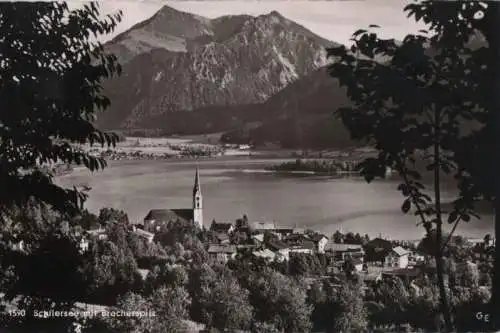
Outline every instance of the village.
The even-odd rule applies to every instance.
[[[208,233],[203,244],[208,255],[209,263],[226,265],[232,261],[259,260],[264,263],[288,263],[294,256],[301,255],[321,257],[327,276],[308,277],[311,283],[319,279],[336,279],[340,276],[345,276],[346,270],[357,273],[365,284],[379,281],[386,277],[398,277],[409,283],[413,280],[435,268],[433,254],[426,244],[425,240],[392,240],[381,235],[372,239],[367,235],[363,236],[358,234],[337,232],[332,235],[325,235],[309,229],[285,226],[280,226],[273,222],[250,222],[245,214],[233,223],[212,221],[209,227],[205,228],[203,221],[203,200],[199,172],[196,168],[193,190],[193,208],[171,209],[153,209],[147,214],[142,222],[128,225],[129,231],[147,243],[155,242],[157,233],[173,222],[178,222],[196,225],[201,232]],[[459,247],[467,253],[462,265],[476,266],[482,262],[492,262],[495,242],[491,236],[487,235],[482,239],[466,239],[459,235],[450,237],[448,244],[451,248]],[[106,239],[106,227],[100,226],[86,231],[79,244],[82,253],[87,251],[92,240]],[[146,278],[149,267],[140,267],[140,275]]]
[[[77,297],[73,310],[102,314],[113,309],[120,309],[121,303],[116,303],[123,291],[141,293],[147,292],[148,287],[172,283],[168,276],[174,272],[185,272],[187,279],[195,278],[196,269],[207,269],[214,272],[220,269],[237,274],[243,279],[264,271],[295,282],[297,288],[308,297],[306,302],[315,302],[310,298],[319,285],[323,296],[329,289],[339,293],[356,281],[364,307],[381,297],[377,293],[398,281],[412,294],[416,302],[426,298],[432,285],[426,281],[436,273],[435,255],[432,249],[435,242],[427,237],[417,241],[390,239],[389,235],[380,234],[373,238],[357,233],[337,231],[331,235],[326,235],[310,229],[281,225],[275,222],[252,221],[244,214],[233,222],[204,222],[200,175],[198,169],[195,173],[191,208],[163,208],[151,209],[141,221],[129,221],[126,213],[112,208],[104,208],[87,223],[78,217],[74,221],[70,238],[78,253],[71,260],[87,262],[88,272],[81,275],[84,280],[87,274],[105,277],[103,282],[95,282],[93,277],[85,283],[97,284],[99,292],[96,297],[94,292]],[[469,292],[488,293],[491,283],[491,273],[495,241],[489,234],[481,239],[467,239],[461,235],[445,236],[447,244],[444,254],[448,271],[452,275],[445,281],[457,293]],[[30,259],[37,246],[20,234],[11,238],[10,247],[19,258]],[[208,323],[202,318],[183,315],[175,318],[191,329],[186,332],[201,332]],[[392,324],[392,317],[385,318],[378,308],[369,308],[373,328]],[[123,277],[128,284],[122,287],[113,284],[123,267],[132,267],[131,274]],[[197,292],[194,284],[184,288],[195,297]],[[106,259],[112,261],[116,271],[107,269]],[[13,312],[17,307],[11,302],[5,304]],[[427,325],[413,320],[410,325]],[[106,249],[115,253],[111,257],[107,254]],[[315,321],[313,313],[307,320]],[[476,325],[478,320],[472,319],[472,325]],[[313,303],[319,309],[322,303]]]

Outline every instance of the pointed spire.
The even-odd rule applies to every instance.
[[[199,174],[198,165],[196,168],[195,179],[195,181],[193,191],[193,195],[201,191],[200,185]]]

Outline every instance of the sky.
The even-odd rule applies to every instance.
[[[265,0],[257,1],[253,0],[239,1],[225,0],[209,1],[128,1],[107,0],[100,2],[102,13],[112,13],[120,9],[124,12],[123,20],[112,35],[107,35],[102,41],[110,39],[117,34],[126,30],[135,24],[150,17],[163,6],[167,5],[179,10],[192,13],[211,18],[227,15],[247,14],[256,16],[276,10],[286,17],[304,26],[321,37],[344,44],[350,44],[349,40],[353,32],[361,28],[366,28],[371,24],[376,24],[382,27],[378,31],[381,37],[401,39],[409,33],[414,33],[425,27],[421,24],[417,24],[413,19],[408,19],[402,9],[410,1],[396,0],[375,0],[355,1],[341,0],[323,1],[313,0],[309,1],[287,0]],[[70,1],[71,7],[81,6],[82,2]]]

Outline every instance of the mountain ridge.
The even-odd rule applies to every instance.
[[[136,48],[139,53],[123,64],[123,76],[109,80],[103,87],[112,102],[110,111],[98,117],[98,125],[104,129],[129,128],[141,128],[153,119],[163,114],[190,112],[194,110],[218,107],[230,109],[234,106],[260,104],[296,80],[327,64],[325,48],[339,45],[316,35],[304,27],[286,18],[276,11],[257,16],[237,15],[209,19],[164,7],[149,19],[136,25],[111,41],[105,46],[111,50],[124,47],[121,43],[146,31],[155,36],[162,36],[184,38],[185,49],[176,48],[169,44],[165,47],[144,46],[144,49]],[[164,17],[168,17],[170,23],[178,21],[187,22],[186,26],[174,31],[167,25],[160,25]],[[127,58],[132,53],[118,54],[118,58]]]

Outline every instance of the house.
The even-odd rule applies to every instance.
[[[223,233],[228,235],[232,233],[235,229],[233,224],[231,223],[218,223],[214,221],[213,221],[210,227],[210,231],[214,232],[215,233]]]
[[[308,254],[312,255],[315,251],[316,247],[313,241],[304,241],[300,243],[295,245],[290,246],[289,251],[289,253],[301,253]]]
[[[203,212],[201,188],[198,169],[196,169],[195,178],[192,196],[192,208],[170,209],[151,209],[144,219],[144,229],[150,231],[158,231],[162,225],[179,220],[183,222],[194,222],[199,228],[203,228]]]
[[[390,241],[380,238],[376,238],[365,244],[364,248],[366,255],[366,261],[371,262],[384,262],[386,257],[392,249],[394,247]]]
[[[145,240],[149,243],[152,243],[154,239],[155,235],[155,234],[152,233],[139,228],[133,227],[132,232],[135,235]]]
[[[325,252],[325,248],[328,242],[328,237],[324,236],[326,235],[318,234],[316,234],[311,237],[311,239],[315,245],[315,249],[317,253],[323,253]]]
[[[213,244],[211,245],[210,245],[207,252],[208,252],[210,261],[213,262],[225,264],[226,263],[231,259],[233,259],[236,255],[237,251],[236,246],[232,245],[217,245]]]
[[[329,263],[326,269],[327,273],[331,275],[336,275],[341,273],[344,272],[345,265],[346,261],[334,261]],[[361,272],[363,271],[364,263],[362,258],[354,258],[353,257],[352,262],[354,266],[354,271],[357,272]]]
[[[251,236],[252,241],[256,244],[260,244],[264,243],[264,234],[256,234]]]
[[[146,269],[137,269],[137,271],[143,281],[145,281],[150,272],[150,270]]]
[[[230,242],[230,239],[228,235],[224,233],[216,233],[218,234],[214,235],[214,238],[217,243],[222,245],[231,243]]]
[[[252,255],[259,258],[262,258],[268,261],[274,261],[276,258],[276,254],[270,250],[268,249],[263,249],[261,250],[252,252]]]
[[[332,239],[330,239],[325,246],[325,253],[333,254],[333,260],[338,261],[344,262],[347,258],[364,258],[364,251],[362,245],[358,244],[354,244],[334,243]]]
[[[85,237],[81,237],[79,242],[78,244],[79,252],[82,253],[83,253],[89,250],[89,240]]]
[[[92,238],[102,240],[107,239],[107,234],[105,229],[100,227],[96,229],[87,230],[86,233],[90,238]]]
[[[294,229],[293,228],[285,227],[277,227],[273,229],[272,232],[282,239],[294,233]]]
[[[272,231],[277,228],[276,227],[275,223],[261,222],[252,222],[250,226],[252,230],[262,232],[268,231]]]
[[[410,252],[402,247],[399,246],[394,248],[387,254],[385,258],[384,265],[385,267],[398,268],[407,268],[409,263],[409,256]]]
[[[306,235],[300,234],[290,234],[281,239],[283,240],[282,241],[290,245],[299,245],[306,241],[310,241],[309,242],[312,240]]]
[[[414,251],[410,251],[409,255],[408,256],[408,263],[410,266],[414,266],[425,261],[425,256]]]
[[[267,242],[266,246],[272,251],[276,253],[277,257],[276,259],[280,261],[284,261],[282,260],[288,261],[290,257],[289,255],[290,253],[290,247],[286,244],[278,240],[271,240]]]

